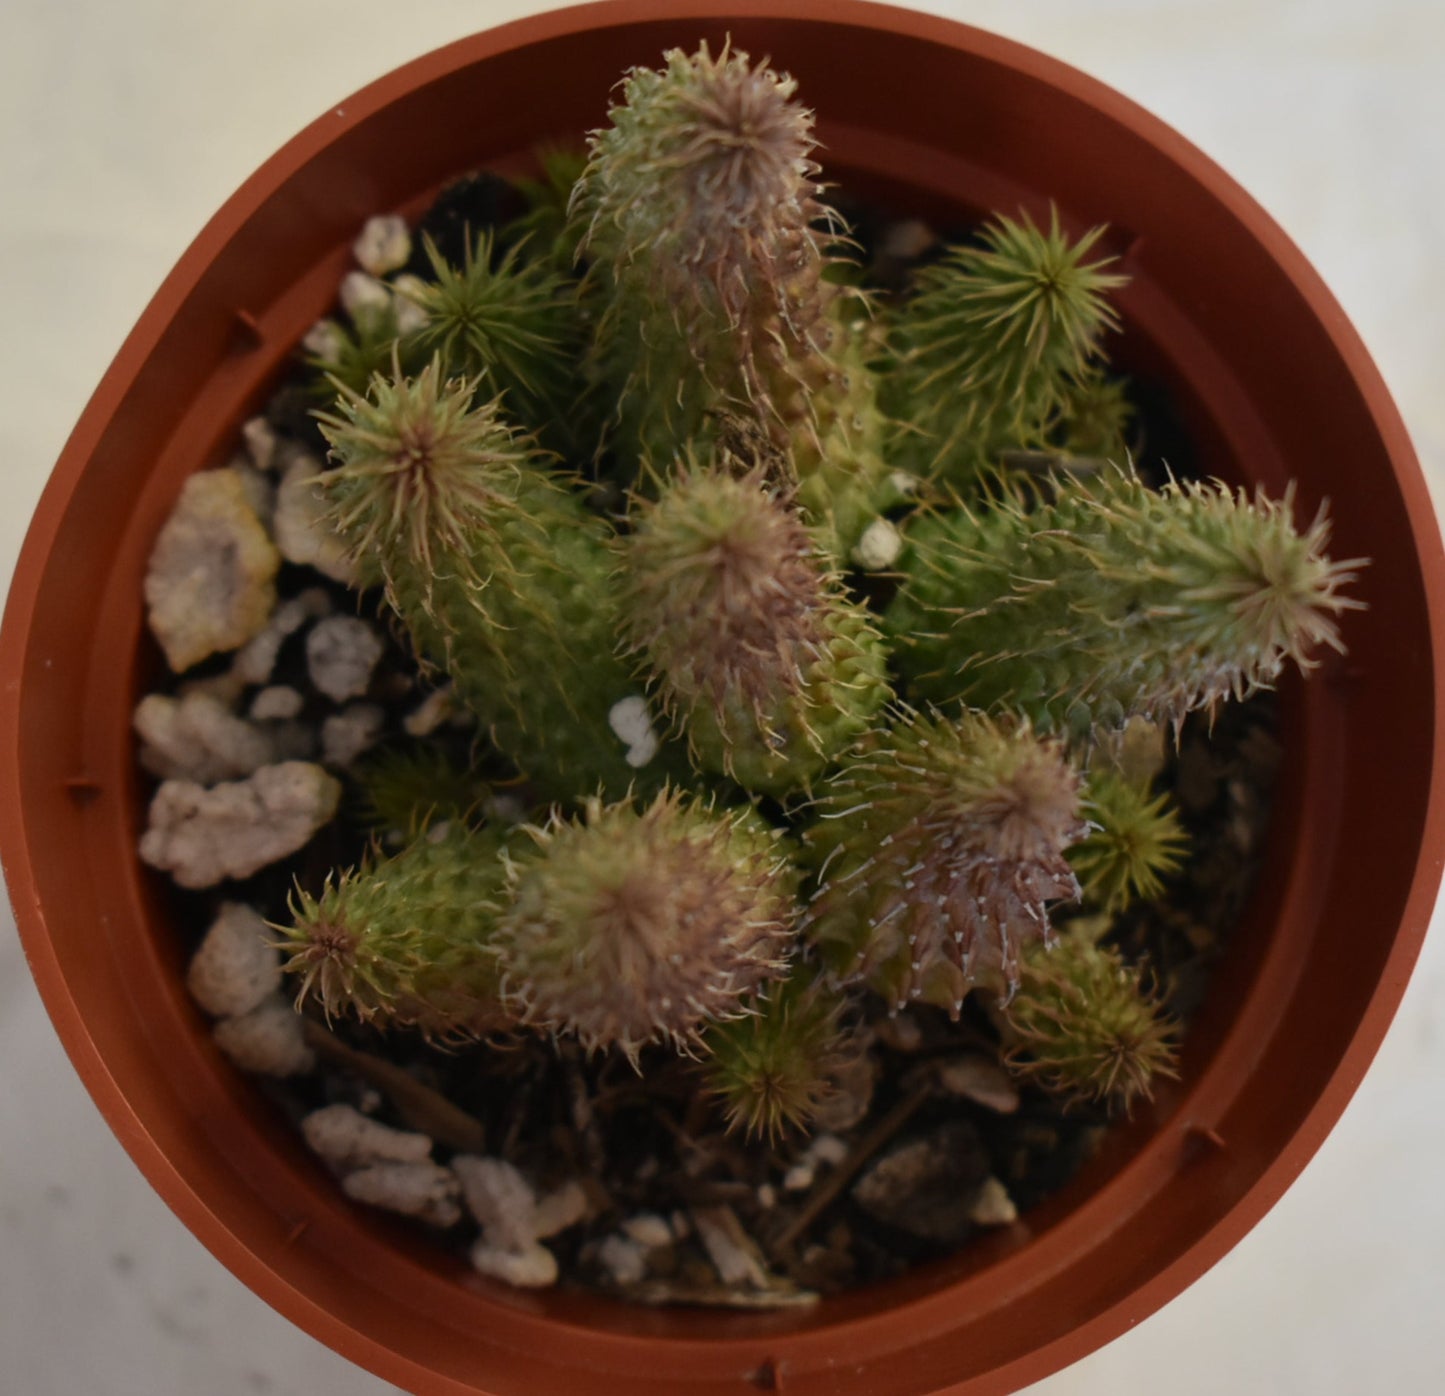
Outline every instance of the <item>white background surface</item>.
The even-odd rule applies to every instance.
[[[0,585],[7,585],[28,518],[72,424],[124,336],[173,262],[232,189],[298,128],[386,69],[454,38],[549,6],[526,0],[244,0],[3,0],[0,28]],[[1180,129],[1242,182],[1303,246],[1363,335],[1397,398],[1438,498],[1445,479],[1445,9],[1439,0],[1090,0],[937,0],[917,7],[989,27],[1074,63],[1130,95]],[[1445,934],[1437,926],[1388,1041],[1344,1120],[1282,1204],[1213,1272],[1137,1330],[1032,1390],[1035,1396],[1420,1393],[1445,1392],[1445,1356],[1438,1333],[1445,1290]],[[59,1048],[27,975],[8,909],[0,916],[0,1389],[18,1396],[370,1396],[393,1391],[294,1329],[238,1284],[167,1212],[102,1125]]]

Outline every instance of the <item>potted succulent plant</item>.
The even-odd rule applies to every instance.
[[[1331,1048],[1321,1047],[1318,1025],[1300,1026],[1306,1041],[1282,1041],[1265,1030],[1277,1011],[1281,982],[1295,974],[1309,944],[1325,943],[1348,901],[1322,908],[1318,894],[1297,898],[1306,869],[1324,873],[1330,840],[1344,835],[1318,826],[1328,813],[1318,797],[1337,780],[1364,780],[1364,771],[1390,765],[1391,751],[1408,752],[1414,738],[1398,702],[1392,707],[1394,731],[1364,721],[1375,664],[1408,651],[1409,624],[1423,625],[1423,595],[1400,567],[1438,565],[1430,535],[1405,558],[1399,545],[1373,545],[1366,519],[1352,517],[1348,552],[1389,557],[1392,640],[1383,647],[1367,640],[1354,657],[1362,677],[1347,687],[1339,674],[1321,697],[1286,689],[1286,715],[1305,737],[1326,730],[1341,734],[1326,748],[1307,741],[1287,742],[1279,822],[1273,835],[1274,861],[1245,918],[1255,935],[1232,960],[1224,985],[1215,992],[1183,1057],[1181,1090],[1150,1118],[1139,1120],[1097,1164],[1031,1220],[1032,1238],[1017,1234],[932,1272],[829,1303],[822,1311],[787,1324],[679,1315],[660,1331],[674,1342],[642,1345],[631,1333],[654,1326],[606,1305],[565,1296],[536,1308],[524,1322],[506,1295],[475,1296],[458,1283],[454,1269],[379,1223],[361,1222],[318,1187],[315,1175],[256,1104],[232,1094],[235,1120],[186,1139],[182,1121],[170,1123],[188,1177],[201,1179],[209,1207],[224,1190],[224,1162],[212,1152],[226,1138],[265,1137],[270,1150],[253,1161],[253,1178],[273,1200],[260,1209],[272,1230],[283,1224],[291,1241],[282,1264],[290,1287],[333,1283],[340,1254],[354,1270],[361,1255],[370,1277],[324,1318],[311,1320],[323,1336],[418,1389],[540,1390],[576,1388],[595,1360],[604,1368],[626,1370],[632,1389],[657,1381],[659,1390],[708,1381],[715,1370],[724,1382],[806,1389],[821,1376],[837,1343],[855,1343],[853,1360],[868,1385],[870,1365],[889,1362],[889,1354],[906,1345],[914,1357],[906,1389],[924,1390],[977,1377],[995,1383],[1040,1374],[1088,1340],[1074,1324],[1040,1344],[1017,1336],[1026,1323],[1007,1324],[980,1299],[1015,1274],[1028,1295],[1017,1304],[1038,1304],[1062,1264],[1071,1296],[1062,1306],[1074,1314],[1091,1311],[1095,1336],[1117,1320],[1110,1288],[1120,1283],[1120,1268],[1105,1255],[1111,1244],[1139,1245],[1141,1217],[1147,1214],[1158,1277],[1200,1267],[1268,1201],[1268,1184],[1252,1172],[1235,1173],[1241,1149],[1250,1157],[1267,1147],[1298,1166],[1302,1123],[1332,1109],[1331,1089],[1324,1081],[1285,1102],[1276,1093],[1286,1075],[1369,1051],[1381,1030],[1383,988],[1371,1002],[1372,1011]],[[1094,171],[1062,167],[1059,157],[1030,148],[957,152],[958,168],[946,167],[931,150],[927,161],[909,155],[909,142],[936,128],[925,111],[914,134],[867,110],[846,119],[840,104],[833,119],[869,131],[840,149],[841,137],[832,140],[837,162],[882,199],[897,199],[903,207],[941,217],[950,211],[1004,205],[1018,190],[1037,199],[1048,181],[1047,195],[1091,218],[1110,216],[1140,233],[1155,207],[1164,207],[1163,226],[1141,233],[1149,242],[1131,244],[1124,255],[1136,288],[1124,308],[1154,371],[1177,396],[1178,412],[1221,475],[1280,489],[1288,476],[1301,475],[1303,489],[1348,500],[1352,479],[1317,458],[1324,441],[1308,437],[1317,419],[1302,421],[1298,413],[1297,384],[1271,385],[1281,399],[1275,403],[1246,371],[1261,350],[1243,291],[1253,275],[1258,298],[1278,293],[1285,248],[1265,257],[1259,242],[1268,228],[1237,229],[1233,213],[1222,213],[1207,180],[1159,153],[1169,142],[1131,111],[1130,169],[1150,166],[1177,203],[1161,197],[1137,206]],[[238,275],[248,291],[231,325],[192,287],[159,345],[190,357],[222,330],[237,328],[252,350],[226,360],[186,398],[206,407],[211,423],[199,438],[172,447],[167,464],[148,479],[140,518],[127,525],[126,538],[135,578],[180,479],[214,456],[273,375],[280,359],[329,297],[325,283],[338,275],[337,256],[307,273],[256,264],[244,256],[246,230],[265,238],[268,202],[253,214],[248,206],[243,222],[208,276]],[[408,96],[391,102],[381,90],[357,108],[368,119],[423,120],[434,105],[458,102],[476,76],[474,64],[490,60],[489,78],[524,83],[522,64],[540,45],[513,42],[502,40],[496,57],[439,54],[426,81],[414,70]],[[175,1089],[214,1091],[223,1072],[195,1039],[194,1023],[176,1001],[175,981],[134,970],[130,991],[144,1007],[150,1033],[175,1025],[166,1064]],[[1122,104],[1107,112],[1082,100],[1075,77],[1041,90],[1020,57],[982,42],[982,49],[965,60],[983,105],[1023,100],[1009,85],[1023,83],[1031,99],[1061,102],[1076,124],[1084,115],[1112,133]],[[115,865],[136,818],[134,780],[113,750],[108,758],[98,752],[63,785],[63,799],[92,821],[108,815],[117,826],[106,847]],[[502,144],[485,150],[435,151],[435,169],[393,171],[382,206],[403,207],[422,197],[444,177],[481,162],[504,161],[516,153],[516,142],[534,143],[543,132],[499,134],[495,119],[490,128]],[[799,17],[775,24],[738,20],[732,26],[734,40],[774,54],[797,73],[809,66],[799,35],[836,44],[847,27]],[[592,11],[589,48],[598,51],[600,84],[602,49],[621,67],[652,58],[671,41],[663,22],[628,24],[614,11],[611,24]],[[1211,213],[1219,223],[1230,275],[1206,304],[1198,295],[1199,267],[1174,261],[1172,248]],[[554,1345],[559,1369],[551,1373],[536,1364],[513,1367],[504,1350],[483,1316],[510,1310],[509,1323],[523,1323]],[[1367,391],[1343,401],[1357,412],[1348,438],[1360,452],[1371,446],[1382,461],[1397,458],[1404,449],[1378,421],[1389,410],[1371,379]],[[909,20],[890,33],[869,61],[894,57],[898,63],[944,62],[945,45],[930,40],[930,26]],[[357,1336],[363,1328],[374,1333],[378,1289],[396,1299],[399,1285],[423,1297],[427,1313],[412,1320],[382,1299],[390,1321],[384,1352]],[[343,462],[366,464],[352,446],[377,428],[355,397],[352,411],[330,422]],[[1428,787],[1422,786],[1419,801],[1400,803],[1399,820],[1415,819],[1388,846],[1409,881]],[[150,937],[163,909],[153,888],[138,887],[132,871],[120,876],[139,898],[133,919],[134,935]],[[118,585],[111,605],[131,606],[129,623],[106,624],[94,642],[101,646],[129,645],[133,658],[138,627],[134,595],[124,602]],[[927,1314],[940,1303],[974,1317],[935,1343],[919,1348],[917,1335],[934,1324]],[[30,649],[25,721],[66,721],[65,710],[36,696],[36,650]],[[1302,333],[1320,334],[1309,302],[1316,289],[1291,267]],[[1230,1186],[1237,1190],[1223,1210],[1202,1222],[1193,1199]],[[556,59],[558,44],[576,43],[580,27],[559,17],[551,22],[548,59]],[[1142,1283],[1132,1271],[1134,1304],[1158,1302],[1168,1282],[1156,1277]],[[471,1329],[471,1339],[436,1354],[437,1323]],[[284,327],[276,317],[276,285],[303,285]],[[257,1274],[228,1234],[209,1237],[232,1263]],[[1243,1072],[1242,1063],[1258,1059],[1263,1041],[1282,1056],[1272,1069]],[[583,1323],[588,1338],[573,1352],[562,1338],[558,1323]],[[1418,879],[1408,892],[1417,923],[1420,905],[1433,890]],[[444,637],[456,630],[456,620],[435,621],[435,609],[423,604],[421,611]],[[723,740],[721,763],[729,776],[741,765],[729,740]],[[35,818],[35,794],[44,778],[27,775],[27,819]],[[338,203],[335,225],[318,234],[314,249],[335,243],[342,211]],[[990,1326],[1003,1347],[994,1353],[978,1346],[982,1326]],[[1348,897],[1349,869],[1329,868],[1341,900]],[[112,1070],[125,1063],[127,1047],[108,1042],[106,1056]],[[1396,488],[1417,490],[1406,452]],[[1350,839],[1372,838],[1383,859],[1382,831],[1351,828]],[[89,731],[109,734],[123,746],[114,722],[97,717]],[[765,756],[753,783],[767,792],[772,759]],[[171,432],[163,410],[152,427],[154,444]],[[1324,986],[1317,983],[1308,995],[1296,984],[1300,1015],[1309,1018],[1306,1001]],[[37,760],[61,758],[68,749],[57,741]],[[44,897],[51,936],[58,935],[54,904]],[[438,384],[423,373],[418,381],[437,403]],[[1312,957],[1305,961],[1310,978],[1329,973]],[[421,1372],[421,1346],[432,1348],[430,1374]],[[1412,948],[1408,933],[1392,953],[1408,958]],[[885,830],[863,829],[857,838],[888,838]],[[1331,439],[1347,432],[1347,422],[1330,423]],[[1434,717],[1427,705],[1418,717],[1424,731]],[[409,583],[389,575],[385,579],[400,594]],[[134,1041],[127,1050],[144,1058],[150,1048]],[[357,144],[344,158],[364,160],[360,136]],[[132,435],[129,449],[144,452],[146,439]],[[1183,1160],[1191,1160],[1188,1177],[1173,1176]],[[1254,409],[1235,412],[1242,391]],[[31,606],[30,593],[21,585],[19,607]],[[812,98],[828,120],[827,96]],[[292,178],[302,179],[312,167],[303,162]],[[828,89],[821,72],[809,89]],[[342,159],[339,149],[327,143],[328,158]],[[258,1278],[258,1286],[275,1295],[275,1285]],[[32,625],[32,609],[13,625]],[[713,1355],[700,1365],[695,1358],[700,1349]],[[924,600],[919,604],[946,608],[948,602]],[[563,829],[551,835],[554,845],[567,837]],[[1292,1165],[1276,1163],[1273,1179]],[[1292,467],[1308,459],[1310,474]],[[37,606],[49,593],[36,586]],[[919,677],[937,670],[932,663],[920,669]],[[275,1204],[284,1184],[286,1205]],[[165,945],[163,937],[140,943]],[[16,877],[7,855],[7,875]]]

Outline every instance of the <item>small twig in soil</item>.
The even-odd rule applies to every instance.
[[[582,1071],[575,1061],[569,1058],[565,1061],[570,1118],[584,1158],[591,1172],[600,1177],[605,1171],[607,1159],[606,1149],[597,1126],[588,1085]]]
[[[409,1126],[458,1151],[468,1153],[486,1153],[486,1134],[482,1124],[436,1091],[420,1082],[405,1069],[378,1057],[354,1049],[341,1042],[317,1022],[309,1019],[302,1022],[306,1043],[315,1051],[338,1065],[354,1071],[386,1095]]]
[[[695,1180],[683,1177],[674,1180],[674,1189],[679,1198],[691,1206],[713,1206],[756,1202],[757,1190],[752,1184],[740,1181],[718,1180]]]
[[[816,1187],[801,1210],[778,1236],[769,1249],[774,1260],[780,1259],[844,1190],[871,1158],[881,1150],[932,1095],[929,1085],[915,1089],[896,1104],[853,1149],[820,1186]]]

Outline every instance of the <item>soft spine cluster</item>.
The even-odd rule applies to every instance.
[[[1252,692],[1339,642],[1351,566],[1328,560],[1325,517],[1298,531],[1290,493],[1277,501],[1187,481],[1150,489],[1126,460],[1127,387],[1105,371],[1107,338],[1122,324],[1102,228],[1071,239],[1060,216],[993,219],[974,242],[945,248],[895,304],[861,295],[841,220],[822,203],[812,124],[789,79],[737,52],[702,49],[629,74],[586,159],[552,159],[520,224],[484,234],[460,268],[430,250],[431,277],[406,286],[411,328],[369,326],[380,370],[358,383],[332,361],[334,405],[320,415],[332,458],[319,484],[351,559],[403,623],[422,661],[448,673],[493,750],[513,764],[532,823],[477,826],[467,779],[446,781],[429,813],[413,797],[412,843],[297,897],[287,942],[301,998],[375,1024],[415,1028],[442,1042],[504,1034],[563,1037],[645,1068],[654,1051],[692,1057],[730,1125],[758,1136],[806,1125],[850,1049],[850,1022],[919,1003],[957,1017],[974,991],[989,997],[1006,1063],[1047,1091],[1129,1107],[1174,1066],[1164,1001],[1115,950],[1055,929],[1061,910],[1106,918],[1158,890],[1183,857],[1183,833],[1165,797],[1108,769],[1098,738],[1135,715],[1170,722]],[[857,559],[893,569],[881,587]]]

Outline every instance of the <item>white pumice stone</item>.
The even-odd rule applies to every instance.
[[[407,734],[414,737],[423,737],[431,735],[447,721],[456,706],[456,702],[451,685],[447,683],[429,693],[414,710],[403,718],[403,727]]]
[[[220,1050],[242,1070],[252,1074],[283,1078],[307,1073],[316,1066],[315,1054],[305,1042],[302,1019],[288,999],[278,994],[267,999],[247,1013],[222,1019],[213,1025],[213,1037]]]
[[[477,1155],[460,1155],[453,1159],[452,1166],[460,1182],[466,1206],[483,1230],[489,1244],[517,1252],[535,1243],[537,1238],[536,1195],[531,1185],[515,1166],[502,1159]]]
[[[359,583],[359,572],[346,544],[327,521],[328,505],[316,482],[323,468],[314,458],[298,453],[286,466],[277,493],[272,525],[276,548],[287,561],[313,567],[332,580],[353,586]]]
[[[254,465],[248,456],[242,453],[233,458],[227,468],[235,472],[241,480],[245,497],[258,518],[269,532],[274,511],[276,494],[276,486],[273,480]]]
[[[557,1260],[547,1248],[535,1243],[520,1251],[513,1251],[497,1247],[482,1239],[475,1243],[470,1252],[471,1264],[478,1273],[519,1288],[546,1288],[556,1283],[558,1276]]]
[[[403,1163],[421,1162],[430,1159],[433,1142],[426,1134],[397,1130],[371,1119],[350,1105],[337,1103],[313,1111],[302,1120],[302,1134],[312,1150],[337,1169],[349,1169],[382,1162]]]
[[[238,648],[263,628],[275,604],[274,579],[281,559],[247,497],[244,483],[236,470],[203,470],[188,479],[153,548],[144,584],[150,627],[174,672],[181,673],[209,655]]]
[[[195,889],[213,886],[227,878],[244,878],[300,848],[335,814],[341,792],[340,783],[320,766],[304,762],[286,762],[262,767],[245,781],[221,784],[209,789],[190,781],[168,780],[159,787],[150,805],[148,826],[139,843],[140,857],[148,864],[169,873],[180,886]]]
[[[457,1200],[458,1184],[451,1170],[430,1161],[381,1162],[365,1166],[342,1176],[341,1185],[347,1195],[362,1203],[414,1217],[443,1230],[461,1221],[463,1213]]]
[[[848,1156],[848,1146],[845,1141],[836,1135],[824,1133],[817,1136],[811,1141],[805,1152],[805,1157],[816,1164],[835,1166],[843,1162]]]
[[[323,588],[307,588],[296,596],[280,602],[272,613],[262,631],[239,650],[232,663],[231,677],[245,685],[264,684],[270,679],[281,647],[285,640],[309,621],[330,614],[331,600]]]
[[[300,691],[288,685],[273,685],[262,689],[253,697],[249,710],[249,716],[256,721],[280,721],[296,717],[305,707],[305,699]]]
[[[307,636],[306,645],[308,672],[312,683],[319,691],[338,703],[364,695],[370,683],[372,674],[383,652],[383,642],[373,626],[356,617],[333,615],[317,622]]]
[[[240,430],[252,464],[260,471],[269,471],[275,465],[277,440],[275,429],[264,416],[256,416],[247,420]]]
[[[414,274],[405,273],[396,277],[391,284],[393,292],[393,306],[398,334],[403,336],[414,333],[427,325],[430,317],[417,298],[417,293],[425,290],[427,283]]]
[[[379,705],[368,703],[355,703],[324,719],[321,728],[322,761],[329,767],[346,770],[379,739],[385,723],[385,712]]]
[[[636,1241],[616,1232],[605,1237],[597,1247],[596,1255],[598,1262],[618,1285],[634,1284],[642,1280],[647,1272],[646,1248]]]
[[[639,1213],[622,1221],[621,1230],[626,1237],[645,1249],[656,1249],[672,1244],[673,1238],[672,1231],[666,1219],[656,1213]]]
[[[338,292],[341,305],[354,323],[360,324],[367,318],[388,312],[391,307],[391,292],[384,282],[363,271],[350,271],[343,278]]]
[[[208,693],[192,691],[179,698],[154,693],[143,698],[133,714],[133,726],[141,741],[138,759],[145,770],[161,779],[184,779],[205,785],[248,775],[276,759],[275,745],[266,733],[230,711],[224,703]]]
[[[250,1012],[280,990],[282,978],[279,952],[273,943],[275,936],[259,913],[249,906],[238,902],[224,902],[189,963],[185,982],[193,999],[205,1011],[215,1017],[236,1017]]]
[[[783,1189],[788,1192],[801,1192],[810,1189],[813,1185],[816,1176],[814,1168],[809,1163],[798,1163],[789,1168],[784,1175],[782,1182]]]
[[[899,530],[889,520],[880,517],[869,524],[860,537],[852,552],[852,560],[862,569],[870,571],[882,571],[894,565],[902,551],[903,539]]]
[[[216,701],[227,711],[235,711],[247,685],[244,680],[236,676],[232,669],[200,678],[185,679],[177,685],[174,696],[180,700],[193,695],[204,695]]]
[[[574,1178],[539,1198],[536,1204],[534,1223],[537,1239],[547,1239],[585,1220],[591,1211],[586,1191]]]
[[[407,223],[401,216],[392,214],[373,216],[367,220],[353,245],[353,254],[359,266],[374,277],[381,277],[404,266],[411,255],[411,238]]]
[[[627,748],[625,759],[632,768],[641,768],[648,764],[657,753],[660,743],[652,722],[646,699],[641,695],[628,695],[611,706],[608,715],[609,726]]]
[[[334,364],[340,357],[344,349],[346,337],[345,332],[337,322],[329,318],[316,321],[301,341],[302,348],[310,355],[329,364]]]
[[[969,1216],[971,1221],[980,1226],[991,1226],[1010,1225],[1018,1219],[1018,1212],[1003,1183],[996,1177],[991,1175],[985,1179],[970,1210]]]
[[[904,498],[911,497],[919,492],[921,482],[918,477],[905,471],[892,471],[889,476],[889,483],[895,493]]]

